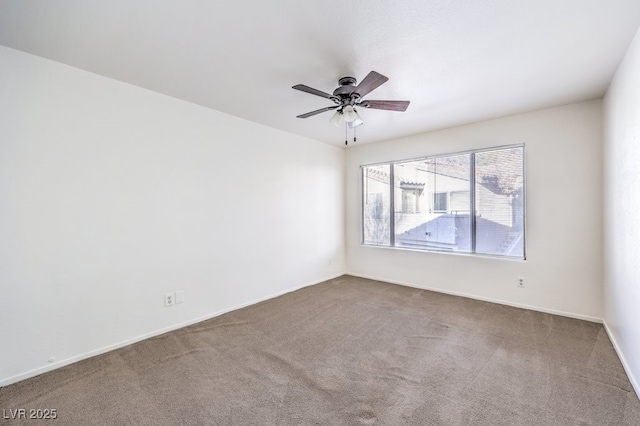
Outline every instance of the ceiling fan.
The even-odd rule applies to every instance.
[[[357,80],[353,77],[343,77],[338,80],[339,87],[333,91],[333,94],[326,93],[302,84],[295,85],[291,88],[298,90],[331,100],[335,105],[323,108],[303,114],[297,116],[297,118],[307,118],[324,112],[336,110],[330,121],[337,126],[345,125],[345,133],[347,128],[354,128],[354,143],[355,141],[355,127],[364,123],[357,112],[356,107],[394,111],[405,111],[411,101],[375,100],[363,100],[361,99],[387,81],[387,77],[375,71],[372,71],[356,86]]]

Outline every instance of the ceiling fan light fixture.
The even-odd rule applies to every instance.
[[[359,116],[355,110],[352,105],[348,105],[343,108],[344,121],[348,122],[352,122],[358,119],[360,119],[361,120]]]
[[[349,128],[353,128],[361,125],[364,124],[364,123],[360,116],[359,116],[356,111],[356,116],[357,116],[355,120],[348,122],[348,124]]]
[[[338,127],[340,127],[344,121],[344,114],[340,111],[336,111],[329,121],[334,125]]]

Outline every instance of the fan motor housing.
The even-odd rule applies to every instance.
[[[342,98],[349,98],[354,89],[357,82],[357,80],[353,77],[346,76],[348,77],[343,77],[338,80],[340,86],[334,90],[333,95],[338,96]]]

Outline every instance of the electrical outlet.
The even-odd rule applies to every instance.
[[[177,291],[175,294],[175,304],[179,304],[184,303],[184,291]]]
[[[525,286],[524,279],[523,277],[518,277],[517,280],[517,287],[522,288],[526,287]]]
[[[166,293],[165,296],[165,307],[170,307],[174,305],[175,301],[175,293],[171,292],[172,293]]]

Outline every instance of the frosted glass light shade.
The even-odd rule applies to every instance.
[[[335,112],[329,121],[336,126],[339,127],[346,123],[349,128],[353,128],[363,124],[363,121],[359,115],[353,107],[354,106],[347,105],[340,110]]]
[[[329,121],[333,124],[338,127],[340,127],[344,121],[344,115],[342,112],[338,111],[336,111]]]
[[[343,110],[344,120],[348,122],[352,122],[358,118],[359,118],[357,113],[354,109],[353,106],[348,105],[343,108]]]
[[[349,128],[353,128],[359,126],[363,124],[363,121],[357,113],[357,112],[355,113],[356,117],[354,121],[348,122],[348,124]]]

